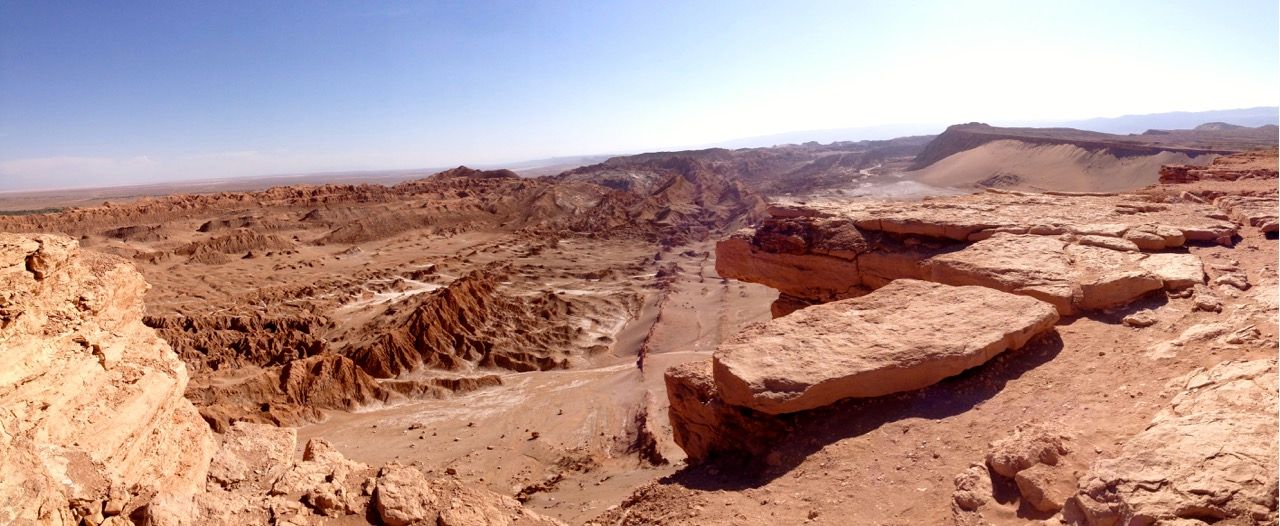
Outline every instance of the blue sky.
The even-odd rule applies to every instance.
[[[984,2],[851,2],[463,2],[429,3],[320,2],[0,2],[0,190],[99,185],[317,171],[408,168],[515,161],[553,156],[655,150],[798,130],[908,123],[1020,120],[1063,120],[1126,114],[1276,105],[1280,96],[1276,1]]]

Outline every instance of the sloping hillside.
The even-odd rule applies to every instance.
[[[1220,155],[1276,146],[1276,126],[1250,128],[1210,123],[1191,130],[1150,130],[1142,134],[1116,135],[1065,128],[999,128],[980,123],[968,123],[950,127],[926,146],[910,165],[911,177],[920,182],[938,186],[981,188],[988,187],[1066,191],[1116,191],[1133,189],[1157,183],[1161,164],[1204,166]]]

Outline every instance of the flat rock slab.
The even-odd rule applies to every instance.
[[[1196,255],[1183,253],[1160,253],[1150,254],[1070,243],[1057,237],[1000,233],[954,252],[936,256],[927,261],[930,280],[952,285],[977,285],[1036,298],[1053,304],[1063,316],[1126,304],[1154,290],[1186,288],[1204,281],[1203,264]]]
[[[1185,524],[1208,522],[1222,524],[1276,524],[1277,411],[1276,359],[1240,362],[1225,362],[1209,369],[1201,369],[1183,378],[1181,390],[1144,430],[1124,443],[1115,457],[1097,460],[1078,483],[1078,492],[1063,514],[1070,524],[1102,525],[1137,524]]]
[[[810,202],[798,207],[776,206],[769,211],[776,217],[783,214],[793,216],[804,214],[842,218],[854,222],[862,229],[974,242],[1000,232],[1039,235],[1056,235],[1066,233],[1082,236],[1101,236],[1142,241],[1148,250],[1177,247],[1188,241],[1212,241],[1227,244],[1238,228],[1223,216],[1221,210],[1207,204],[1153,202],[1141,196],[1120,194],[1025,193],[995,190],[968,195],[911,202],[894,201],[878,202]]]
[[[865,296],[814,306],[748,329],[721,346],[713,355],[713,376],[723,402],[745,407],[773,415],[818,408],[846,398],[879,396],[922,388],[981,364],[1005,350],[1020,348],[1035,336],[1050,329],[1060,317],[1053,306],[1037,299],[977,286],[953,286],[901,278]]]

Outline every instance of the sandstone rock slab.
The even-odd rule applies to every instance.
[[[1197,520],[1211,523],[1229,520],[1253,524],[1275,524],[1277,519],[1276,363],[1275,359],[1240,362],[1228,362],[1190,374],[1181,380],[1181,390],[1167,407],[1154,417],[1150,425],[1123,445],[1116,457],[1096,461],[1079,483],[1079,489],[1064,513],[1088,525],[1171,523],[1180,520]]]
[[[1129,231],[1156,234],[1166,240],[1165,247],[1177,246],[1188,240],[1228,243],[1238,230],[1234,224],[1214,217],[1219,210],[1209,205],[1186,203],[1172,205],[1147,201],[1142,196],[1117,194],[1078,194],[1062,195],[992,190],[975,194],[914,202],[811,203],[803,207],[810,209],[806,214],[849,219],[866,230],[976,242],[998,232],[1049,235],[1068,233],[1082,236],[1093,235],[1128,239],[1149,237],[1141,234],[1126,236]]]
[[[1053,306],[1030,297],[1014,295],[983,287],[957,287],[915,280],[897,280],[865,296],[814,306],[748,329],[721,346],[713,355],[713,377],[723,401],[772,415],[818,408],[849,397],[872,397],[922,388],[981,364],[1005,350],[1020,348],[1035,336],[1050,329],[1059,317]]]
[[[684,450],[690,463],[698,463],[714,456],[744,455],[755,458],[766,455],[775,442],[787,433],[787,425],[776,417],[729,405],[720,399],[712,373],[712,364],[710,360],[687,363],[670,368],[665,373],[664,378],[669,400],[669,419],[676,444]]]
[[[1203,262],[1197,256],[1187,253],[1155,253],[1147,255],[1139,264],[1143,268],[1162,280],[1165,288],[1176,290],[1185,288],[1204,283],[1205,273]]]

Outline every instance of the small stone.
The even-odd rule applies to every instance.
[[[1138,328],[1148,327],[1156,323],[1156,319],[1151,310],[1142,310],[1124,317],[1122,323],[1127,326]]]
[[[1213,283],[1216,285],[1228,285],[1240,290],[1248,290],[1251,285],[1246,275],[1242,273],[1228,273],[1220,276],[1214,279]]]

